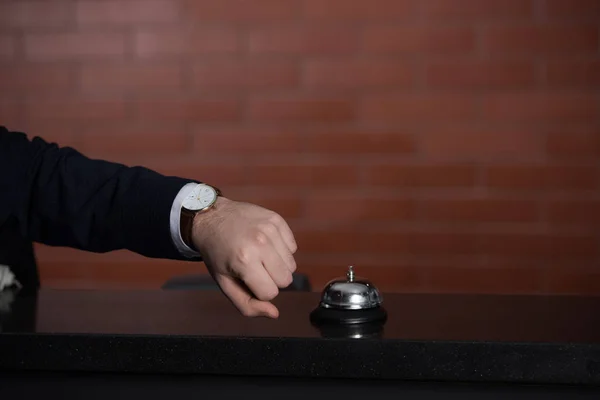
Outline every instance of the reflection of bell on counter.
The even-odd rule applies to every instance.
[[[329,331],[352,333],[354,331],[362,331],[376,333],[380,331],[387,318],[387,311],[382,307],[383,298],[375,286],[369,281],[355,277],[353,267],[350,266],[346,275],[346,279],[339,279],[329,282],[323,290],[319,306],[311,312],[310,317],[312,323],[319,326],[323,331],[324,327]]]

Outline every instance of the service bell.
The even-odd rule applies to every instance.
[[[380,323],[385,322],[387,314],[382,305],[383,301],[383,297],[379,291],[370,281],[355,276],[354,266],[350,266],[346,274],[345,278],[336,279],[329,282],[322,291],[320,302],[318,306],[311,314],[311,321],[316,324],[347,324]]]

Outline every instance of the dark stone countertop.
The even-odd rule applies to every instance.
[[[0,370],[11,371],[29,370],[215,374],[249,376],[310,377],[462,382],[493,382],[600,385],[600,297],[401,294],[383,294],[389,317],[382,332],[360,338],[344,336],[330,337],[311,325],[308,315],[318,303],[319,293],[283,292],[275,301],[281,314],[278,320],[244,318],[240,315],[219,291],[100,291],[43,290],[33,296],[18,295],[10,311],[0,311]]]

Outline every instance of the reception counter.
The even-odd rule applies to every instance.
[[[219,291],[101,291],[43,290],[32,294],[18,293],[12,302],[5,298],[0,313],[0,385],[6,393],[62,393],[63,398],[98,398],[125,390],[132,394],[160,398],[165,393],[248,393],[252,390],[305,397],[331,389],[382,396],[402,394],[411,398],[448,398],[449,393],[465,398],[486,398],[487,394],[514,399],[541,394],[546,398],[600,398],[600,297],[409,294],[384,294],[384,304],[389,316],[384,326],[361,331],[321,329],[310,324],[309,314],[319,303],[319,294],[308,292],[284,292],[274,301],[281,311],[279,320],[244,318]]]

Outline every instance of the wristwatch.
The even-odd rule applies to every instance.
[[[222,196],[221,192],[218,188],[202,183],[198,183],[186,198],[183,200],[182,205],[180,221],[180,227],[182,239],[190,248],[194,249],[192,237],[194,219],[197,214],[206,212],[214,206],[219,196]]]

